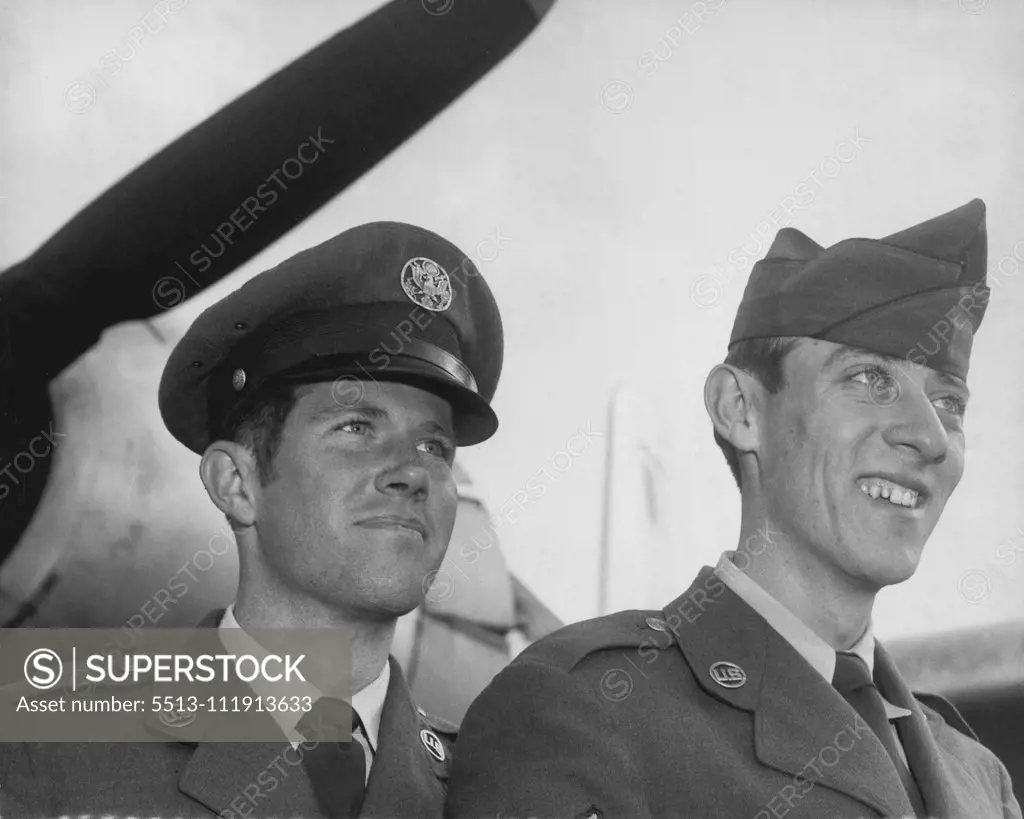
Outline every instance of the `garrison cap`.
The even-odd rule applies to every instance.
[[[463,447],[488,439],[498,427],[491,405],[504,357],[501,317],[492,294],[473,262],[449,241],[423,228],[395,222],[374,222],[355,227],[260,274],[200,314],[172,351],[159,386],[159,409],[169,431],[189,449],[201,455],[227,421],[238,414],[257,390],[272,381],[303,383],[335,381],[335,399],[352,401],[356,386],[343,381],[400,381],[438,394],[452,404],[457,443]]]
[[[851,238],[824,249],[799,231],[788,227],[779,231],[766,257],[754,265],[733,328],[729,346],[744,340],[775,336],[805,336],[901,358],[966,380],[973,337],[982,321],[990,293],[986,283],[987,245],[984,202],[976,198],[964,206],[910,228],[881,239]]]

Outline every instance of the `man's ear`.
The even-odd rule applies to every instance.
[[[759,408],[763,406],[763,386],[747,372],[728,364],[719,364],[712,369],[706,380],[704,391],[705,407],[716,432],[740,453],[753,452],[758,449],[759,437]]]
[[[212,502],[227,516],[233,527],[248,527],[255,523],[258,504],[258,490],[259,478],[254,455],[244,446],[235,442],[219,440],[209,445],[203,455],[200,464],[200,477]]]

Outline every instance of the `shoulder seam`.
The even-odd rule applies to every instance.
[[[911,693],[918,702],[941,718],[943,722],[976,742],[981,742],[974,731],[952,703],[941,695],[916,691]]]
[[[591,624],[594,620],[568,626],[534,643],[512,662],[517,665],[532,663],[571,672],[589,657],[597,653],[611,650],[636,648],[645,645],[646,638],[652,635],[663,635],[667,632],[652,631],[645,635],[641,622],[618,623],[613,632],[596,632],[578,627]],[[651,638],[651,647],[665,650],[676,644],[677,640],[673,634],[667,643]],[[638,611],[634,614],[655,618],[660,612]],[[632,633],[622,633],[621,626],[632,629]],[[571,636],[564,633],[570,629],[577,630]]]

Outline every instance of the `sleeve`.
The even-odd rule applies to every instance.
[[[537,817],[596,819],[627,816],[642,819],[650,816],[640,776],[626,733],[619,731],[593,686],[559,668],[526,661],[503,670],[470,707],[461,726],[454,757],[445,812],[446,819]]]

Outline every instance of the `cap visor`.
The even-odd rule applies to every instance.
[[[316,362],[276,376],[285,380],[302,383],[336,380],[346,378],[361,382],[381,382],[402,383],[430,392],[447,401],[452,408],[456,444],[461,447],[483,442],[494,434],[498,426],[498,419],[488,403],[477,393],[457,380],[442,369],[428,362],[404,356],[391,356],[386,366],[350,361],[344,363]]]

